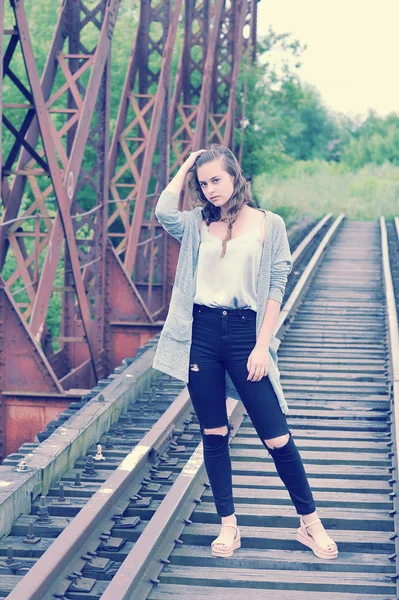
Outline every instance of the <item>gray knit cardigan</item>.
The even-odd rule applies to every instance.
[[[192,339],[193,301],[195,290],[194,274],[200,245],[200,225],[203,218],[202,207],[197,207],[192,210],[182,212],[178,210],[179,195],[163,190],[156,206],[155,215],[165,230],[179,241],[181,245],[168,314],[159,339],[152,367],[187,383],[188,381],[190,348]],[[282,302],[287,278],[292,268],[292,262],[284,220],[277,214],[265,210],[266,216],[266,229],[261,258],[257,288],[257,305],[256,334],[258,338],[268,297]],[[278,398],[282,412],[287,413],[289,409],[282,390],[277,363],[277,351],[281,341],[272,335],[269,351],[269,367],[268,376]],[[226,370],[226,396],[239,400],[240,396]]]

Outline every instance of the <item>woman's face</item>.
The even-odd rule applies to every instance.
[[[207,200],[216,206],[221,207],[229,202],[234,190],[234,177],[223,169],[221,160],[217,159],[197,167],[197,177],[203,193]]]

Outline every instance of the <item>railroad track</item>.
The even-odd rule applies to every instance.
[[[0,594],[20,600],[39,598],[169,599],[219,597],[227,593],[234,598],[264,598],[268,590],[280,599],[396,599],[395,557],[396,551],[395,479],[396,466],[388,452],[397,445],[389,390],[385,338],[387,318],[382,273],[379,225],[345,223],[340,216],[332,225],[329,219],[319,227],[325,237],[306,267],[294,267],[297,276],[276,328],[285,337],[278,356],[283,382],[290,409],[289,424],[301,453],[321,518],[339,545],[340,555],[336,561],[322,561],[294,540],[298,517],[270,459],[254,432],[239,402],[228,400],[234,437],[231,446],[236,506],[244,546],[230,559],[213,559],[208,546],[217,533],[217,518],[204,471],[198,426],[190,408],[187,390],[181,390],[175,402],[176,382],[167,377],[152,380],[158,403],[144,389],[106,437],[101,438],[103,460],[83,462],[81,458],[63,476],[63,490],[50,485],[47,499],[33,503],[34,531],[27,535],[32,516],[18,517],[8,538],[1,540],[0,553],[8,556],[0,567]],[[96,455],[98,446],[86,445],[86,454]],[[151,347],[142,356],[143,361],[150,361]],[[87,406],[103,401],[93,398]],[[108,476],[124,457],[124,462]]]

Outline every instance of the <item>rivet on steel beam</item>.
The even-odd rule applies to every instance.
[[[389,492],[389,497],[392,498],[396,497],[397,495],[397,493],[395,492],[391,492],[390,494]]]
[[[170,564],[170,560],[169,559],[161,558],[160,557],[159,562],[161,562],[161,563],[166,565]]]
[[[184,542],[180,539],[178,538],[174,538],[174,540],[175,544],[179,545],[183,545]]]
[[[204,482],[203,484],[206,489],[209,489],[211,487],[209,482]]]
[[[397,532],[393,533],[393,534],[389,536],[389,538],[391,541],[397,538],[395,537],[398,537],[398,533]]]
[[[391,457],[395,456],[395,452],[393,451],[388,453],[388,457],[393,458]]]
[[[393,441],[392,440],[388,442],[387,443],[388,448],[389,447],[393,445]]]
[[[160,583],[160,580],[156,578],[149,578],[149,580],[152,584],[156,585]]]
[[[392,517],[398,512],[395,510],[390,510],[392,511],[388,511],[389,516],[393,516]]]
[[[396,479],[393,478],[391,479],[387,482],[391,485],[394,485],[392,484],[396,483]]]
[[[392,581],[395,582],[399,579],[399,573],[394,573],[396,574],[393,574],[389,576]]]
[[[201,502],[203,501],[199,498],[194,498],[193,501],[194,502],[197,504],[203,503]]]
[[[116,523],[117,525],[123,518],[123,512],[118,512],[113,515],[112,518]]]
[[[182,519],[185,524],[187,525],[191,525],[192,523],[192,521],[191,520],[187,518],[184,518]]]
[[[396,553],[393,554],[388,557],[388,559],[392,562],[394,562],[396,559]]]
[[[394,466],[389,466],[388,469],[390,472],[394,471],[396,467]]]
[[[91,562],[93,558],[93,557],[88,554],[84,554],[86,555],[81,555],[81,559],[86,560],[84,561]]]

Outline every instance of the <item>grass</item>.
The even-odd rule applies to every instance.
[[[351,172],[343,165],[318,161],[303,163],[294,163],[283,174],[270,176],[263,174],[256,177],[253,183],[253,191],[261,206],[282,216],[288,226],[294,221],[303,216],[320,217],[329,212],[337,215],[344,212],[349,220],[375,220],[384,215],[388,220],[399,215],[399,167],[389,164],[379,165],[368,165],[356,172]]]

